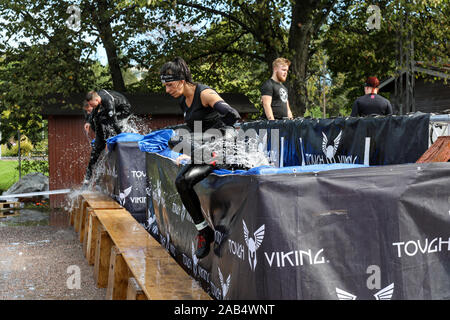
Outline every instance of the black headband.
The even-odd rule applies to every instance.
[[[179,75],[169,74],[163,74],[165,75],[161,75],[161,79],[162,83],[170,82],[174,81],[185,80],[185,77],[183,75],[177,76]]]

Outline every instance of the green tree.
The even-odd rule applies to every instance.
[[[4,115],[1,124],[3,141],[21,129],[33,142],[38,140],[39,134],[42,129],[40,111],[44,103],[51,103],[63,99],[73,93],[85,92],[93,88],[110,87],[122,91],[126,91],[122,70],[126,70],[130,63],[127,52],[130,39],[147,31],[150,23],[144,19],[146,9],[132,7],[118,10],[116,1],[94,1],[80,0],[76,2],[48,0],[24,0],[12,1],[0,0],[0,36],[3,40],[0,45],[0,111]],[[109,74],[105,74],[102,66],[92,58],[100,43],[105,47],[108,60]],[[74,13],[68,10],[72,3],[80,7],[80,30],[74,30],[67,25]]]
[[[337,21],[330,21],[322,43],[329,57],[328,67],[333,78],[340,74],[345,74],[344,84],[340,92],[348,91],[346,109],[350,110],[354,100],[363,93],[362,85],[368,76],[377,76],[381,81],[397,74],[404,66],[397,65],[399,46],[399,40],[403,39],[404,51],[408,50],[407,46],[413,39],[414,47],[414,60],[438,67],[450,62],[450,24],[448,18],[450,14],[450,3],[446,1],[428,1],[422,0],[416,1],[396,0],[394,1],[359,1],[349,7],[348,11],[342,14],[342,18]],[[367,7],[372,4],[379,5],[381,16],[380,29],[369,30],[366,24],[370,14],[367,13]]]
[[[161,10],[166,13],[166,17],[174,19],[178,23],[182,23],[186,25],[195,25],[201,21],[216,25],[225,24],[223,29],[217,28],[216,31],[226,29],[226,32],[198,32],[195,41],[208,34],[204,41],[195,42],[179,34],[169,34],[163,46],[174,49],[165,52],[173,52],[180,48],[184,47],[185,56],[191,56],[197,49],[202,51],[202,57],[227,55],[233,57],[237,55],[260,64],[265,63],[266,77],[270,77],[272,61],[279,56],[284,56],[290,59],[292,63],[289,84],[291,105],[294,113],[298,116],[304,113],[307,101],[306,80],[309,72],[308,67],[310,59],[315,50],[312,46],[312,42],[320,33],[322,25],[326,22],[332,10],[338,7],[338,1],[270,0],[257,1],[225,0],[214,1],[210,0],[202,1],[192,1],[178,0],[173,2],[155,1],[150,1],[155,11]],[[147,1],[141,0],[127,0],[122,2],[124,6],[139,4],[147,7]],[[244,38],[248,40],[245,45],[241,45]],[[186,59],[189,63],[196,56]],[[184,33],[192,36],[195,33]],[[185,50],[188,45],[190,50]]]

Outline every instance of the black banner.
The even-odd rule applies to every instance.
[[[135,142],[118,142],[107,155],[103,187],[139,221],[146,224],[147,229],[190,275],[215,299],[263,300],[362,299],[368,300],[413,299],[450,299],[450,163],[414,164],[398,164],[415,162],[427,149],[429,136],[429,115],[417,114],[412,116],[371,118],[307,119],[269,122],[263,121],[244,124],[241,129],[256,129],[261,139],[266,128],[269,151],[277,152],[275,138],[285,141],[281,148],[284,168],[250,171],[245,174],[225,174],[218,170],[195,186],[206,218],[215,231],[215,241],[208,256],[200,261],[194,255],[197,231],[191,218],[182,204],[174,183],[179,167],[175,165],[173,153],[165,149],[170,134],[150,133],[147,143]],[[365,160],[376,166],[336,170],[336,163],[364,164]],[[327,171],[311,165],[308,173],[308,164],[325,164]],[[272,135],[272,129],[279,129],[280,136]],[[286,166],[305,165],[289,170]]]
[[[280,160],[280,153],[283,152],[283,166],[292,166],[335,163],[347,163],[377,165],[415,163],[428,148],[429,126],[429,114],[417,113],[407,116],[367,117],[363,118],[306,119],[267,121],[261,121],[244,123],[240,128],[245,131],[253,128],[261,137],[266,136],[269,149],[274,152],[273,156]],[[276,128],[279,133],[278,145],[272,142],[275,136],[272,132]],[[365,155],[368,163],[365,163]]]
[[[146,174],[145,161],[145,154],[139,150],[137,142],[116,142],[112,150],[107,153],[105,165],[105,174],[103,180],[103,188],[107,193],[127,210],[131,213],[134,218],[140,223],[145,224],[147,217],[147,202],[146,197],[149,192]]]
[[[196,229],[182,204],[174,185],[175,177],[179,169],[172,160],[156,154],[146,153],[147,174],[153,190],[153,205],[161,243],[180,264],[216,299],[354,299],[377,300],[404,299],[450,299],[450,163],[396,165],[294,174],[254,175],[211,175],[196,186],[205,216],[215,230],[216,240],[209,256],[199,261],[194,254]]]

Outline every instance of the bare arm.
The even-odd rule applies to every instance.
[[[274,120],[274,118],[272,109],[271,104],[272,100],[272,96],[264,95],[262,97],[262,102],[264,111],[267,119],[270,120]]]
[[[241,118],[237,110],[232,107],[223,100],[215,91],[210,89],[202,90],[201,97],[202,104],[206,107],[212,107],[219,113],[224,124],[228,126],[232,126]]]
[[[201,100],[203,106],[209,107],[213,107],[216,102],[224,100],[219,96],[219,94],[218,93],[211,89],[206,89],[202,91],[200,96]]]
[[[287,101],[287,111],[288,117],[289,119],[293,119],[293,117],[290,107],[289,101]]]

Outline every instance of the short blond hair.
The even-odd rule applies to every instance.
[[[282,57],[278,58],[274,60],[272,66],[273,64],[273,68],[274,68],[281,65],[285,65],[289,67],[291,63],[288,59],[284,58],[280,58]]]

